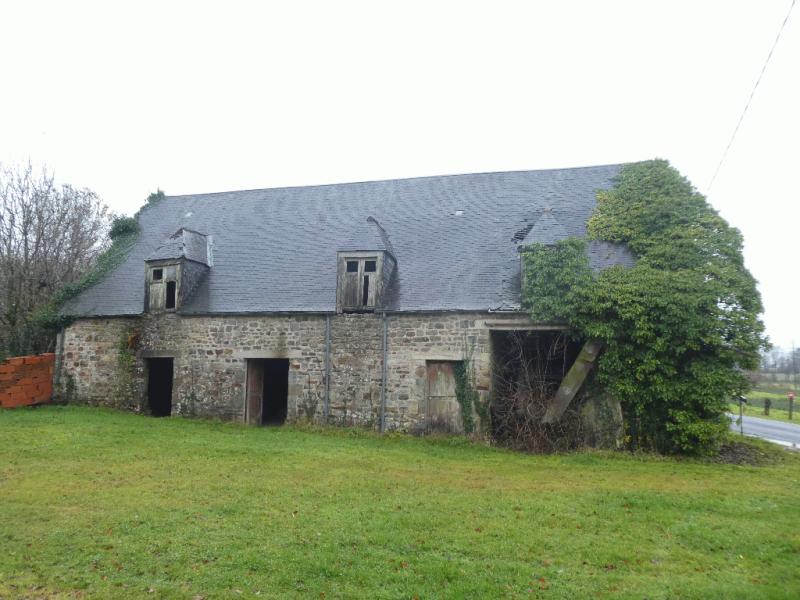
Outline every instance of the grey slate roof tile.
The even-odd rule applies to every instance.
[[[210,259],[208,251],[208,240],[206,235],[198,232],[187,229],[182,227],[172,235],[152,253],[145,260],[161,260],[185,258],[205,265],[210,266]]]
[[[552,213],[552,209],[547,207],[528,233],[520,245],[525,246],[535,243],[539,243],[549,245],[569,237],[569,235],[566,230],[557,220]]]
[[[337,250],[348,244],[372,243],[374,250],[391,249],[397,261],[397,270],[389,298],[392,311],[424,311],[516,309],[520,306],[518,240],[514,235],[530,226],[529,239],[546,209],[567,235],[585,236],[586,222],[595,205],[595,190],[611,188],[621,165],[567,169],[471,174],[357,183],[242,191],[169,197],[142,210],[139,216],[142,234],[125,262],[101,281],[65,305],[61,312],[82,316],[141,315],[144,303],[144,262],[180,227],[204,233],[213,238],[213,266],[181,313],[334,312],[336,303]],[[588,250],[594,268],[633,261],[626,249],[593,241]],[[366,220],[372,215],[386,234]],[[543,236],[553,232],[542,223]]]
[[[394,250],[389,239],[387,234],[374,217],[370,216],[361,222],[352,224],[352,230],[344,234],[336,248],[339,251],[384,251],[388,252],[394,256]]]

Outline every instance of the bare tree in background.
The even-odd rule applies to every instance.
[[[34,311],[45,303],[51,295],[64,285],[80,279],[91,267],[104,246],[112,215],[95,193],[87,189],[77,189],[69,185],[58,185],[46,169],[37,170],[30,163],[20,166],[0,166],[0,356],[25,354],[51,350],[53,343],[52,334],[40,329],[32,318]]]

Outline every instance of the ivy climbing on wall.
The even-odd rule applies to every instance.
[[[453,368],[456,388],[456,398],[460,406],[464,431],[467,435],[476,431],[476,424],[473,411],[476,409],[479,403],[479,396],[477,391],[474,387],[470,373],[470,365],[463,360],[454,364]]]
[[[675,168],[662,159],[627,165],[621,171],[612,189],[598,192],[596,209],[588,224],[589,238],[626,244],[638,259],[634,268],[611,267],[594,276],[589,267],[585,241],[571,238],[549,246],[536,244],[523,251],[523,301],[534,320],[566,322],[577,339],[600,339],[606,347],[598,363],[598,381],[622,403],[629,446],[671,453],[705,454],[715,451],[727,431],[726,402],[747,389],[748,383],[743,371],[757,367],[760,350],[768,346],[760,316],[762,305],[754,279],[743,263],[741,233],[726,222]]]

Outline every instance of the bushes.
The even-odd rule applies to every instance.
[[[587,226],[591,238],[626,243],[638,258],[634,268],[612,267],[592,278],[583,240],[568,239],[549,246],[533,245],[523,254],[526,277],[523,299],[535,320],[560,320],[568,323],[577,337],[603,340],[606,348],[598,363],[598,378],[622,404],[631,447],[653,448],[659,451],[702,454],[714,451],[722,440],[728,425],[724,415],[728,398],[745,391],[749,383],[741,370],[758,367],[759,351],[767,345],[759,315],[763,310],[755,281],[743,264],[741,234],[722,219],[690,183],[665,161],[655,160],[624,167],[613,189],[599,192],[597,207]]]
[[[139,225],[137,220],[133,217],[117,217],[113,222],[109,234],[109,236],[112,241],[127,235],[139,232]]]

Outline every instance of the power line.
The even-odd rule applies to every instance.
[[[795,4],[796,0],[792,0],[791,4],[766,59],[758,77],[730,138],[707,188],[706,195],[708,195],[725,160],[737,134],[756,91],[780,38],[783,31],[788,21]]]

